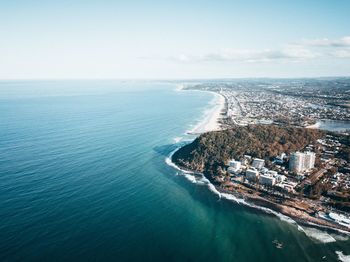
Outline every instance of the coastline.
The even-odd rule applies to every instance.
[[[304,233],[309,237],[325,243],[331,242],[335,242],[336,240],[333,236],[336,235],[348,238],[350,235],[349,229],[339,226],[333,224],[315,217],[312,217],[305,213],[289,206],[281,205],[275,203],[261,197],[226,190],[217,185],[213,184],[211,180],[202,173],[186,169],[176,164],[172,161],[172,157],[176,151],[177,151],[182,147],[178,147],[170,153],[168,157],[165,160],[166,164],[177,170],[189,181],[194,184],[205,186],[213,193],[221,199],[225,199],[233,202],[236,204],[243,205],[247,207],[263,213],[264,214],[274,216],[279,219],[288,223],[296,226],[298,230]],[[309,232],[309,228],[317,231],[315,232]]]
[[[214,94],[214,98],[212,102],[214,105],[213,107],[205,111],[204,116],[204,118],[193,128],[189,131],[188,130],[187,134],[194,135],[198,135],[206,132],[213,131],[217,131],[222,130],[220,123],[221,115],[226,103],[226,98],[222,95],[216,92],[206,91],[199,91],[202,92],[208,92],[212,94]]]
[[[350,121],[348,120],[341,120],[323,119],[319,119],[315,124],[307,126],[306,128],[315,129],[321,129],[330,131],[334,132],[343,133],[348,133],[348,130],[350,130]]]
[[[282,215],[289,219],[299,226],[302,225],[323,230],[327,232],[350,235],[350,229],[343,226],[334,224],[323,219],[316,217],[310,215],[304,211],[298,210],[295,208],[288,205],[278,204],[269,200],[259,196],[251,195],[244,193],[237,193],[230,191],[226,191],[220,187],[216,186],[214,187],[222,194],[226,194],[231,195],[239,199],[244,200],[247,205],[253,208],[256,208],[266,212],[267,213],[271,213],[277,216]]]
[[[171,152],[165,161],[168,165],[181,172],[183,176],[192,183],[207,186],[210,191],[217,195],[221,199],[225,199],[233,202],[261,212],[268,215],[272,215],[290,224],[297,226],[298,230],[303,232],[308,236],[320,241],[316,235],[309,235],[306,228],[300,227],[303,226],[319,230],[318,234],[323,234],[327,237],[332,238],[329,234],[334,234],[349,237],[350,233],[349,229],[342,226],[331,223],[317,217],[313,217],[306,213],[289,206],[278,204],[270,201],[259,196],[249,195],[244,193],[234,192],[226,190],[219,186],[214,184],[211,180],[202,173],[186,169],[176,164],[172,161],[172,157],[176,151],[177,151],[182,147],[179,147]]]
[[[201,173],[191,170],[186,169],[176,164],[171,160],[175,152],[182,148],[181,146],[171,152],[169,156],[166,159],[166,163],[179,171],[191,182],[200,185],[204,185],[208,187],[208,189],[221,198],[232,201],[238,204],[242,204],[248,207],[259,211],[269,215],[273,215],[284,221],[297,226],[299,230],[303,232],[310,237],[316,238],[308,235],[307,228],[311,228],[319,231],[318,234],[323,234],[333,238],[328,234],[337,234],[349,236],[350,234],[350,229],[340,225],[336,225],[318,217],[313,216],[301,210],[298,210],[291,206],[276,203],[264,198],[246,193],[230,191],[218,185],[208,177]],[[216,97],[214,101],[214,105],[212,109],[205,111],[205,116],[188,134],[197,136],[205,132],[222,130],[219,121],[227,99],[222,95],[216,92],[206,91],[200,91],[213,93]],[[309,128],[316,128],[320,127],[316,124],[306,127]],[[306,229],[302,228],[301,225],[306,226]]]
[[[306,126],[306,128],[313,129],[319,129],[320,128],[320,124],[321,123],[317,122],[316,123],[312,125]]]

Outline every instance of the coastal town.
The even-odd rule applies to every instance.
[[[257,192],[264,194],[268,194],[268,198],[279,202],[284,201],[291,207],[304,212],[350,229],[350,218],[347,213],[349,210],[349,205],[339,205],[339,200],[343,203],[348,203],[350,192],[350,164],[345,164],[345,160],[336,158],[335,157],[340,147],[346,147],[333,137],[328,136],[325,140],[320,139],[316,145],[308,145],[303,152],[294,152],[289,155],[284,153],[275,157],[267,168],[264,159],[254,158],[248,155],[239,160],[231,159],[228,163],[227,171],[229,179],[225,176],[218,176],[216,181],[221,182],[224,189],[230,191],[235,190],[235,187],[253,189]],[[338,206],[333,204],[338,200]]]
[[[220,123],[222,130],[258,125],[263,127],[276,126],[283,128],[288,126],[299,129],[319,128],[320,121],[334,121],[338,124],[337,129],[326,131],[310,143],[304,144],[296,150],[278,150],[278,154],[267,154],[263,158],[256,157],[255,151],[250,154],[242,154],[235,158],[225,159],[211,178],[214,183],[220,191],[232,194],[255,203],[278,211],[303,223],[309,223],[321,226],[350,232],[350,146],[349,142],[350,118],[350,79],[339,79],[335,81],[298,80],[294,82],[282,81],[241,81],[196,84],[185,88],[188,89],[214,92],[226,98],[221,113]],[[329,88],[330,82],[334,88]],[[203,171],[207,171],[204,166]]]
[[[350,80],[345,78],[336,81],[326,80],[319,81],[312,79],[288,81],[286,80],[225,81],[221,82],[190,85],[187,89],[195,90],[210,91],[218,93],[225,97],[226,101],[225,114],[225,123],[243,125],[261,123],[289,124],[297,126],[306,127],[315,124],[319,120],[325,119],[330,120],[345,121],[349,121],[350,95]],[[349,122],[348,127],[350,128]]]

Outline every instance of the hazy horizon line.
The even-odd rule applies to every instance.
[[[107,81],[111,80],[126,81],[186,81],[209,80],[223,80],[256,79],[316,79],[339,78],[350,78],[350,75],[334,75],[336,76],[328,75],[324,75],[322,76],[299,76],[277,77],[279,76],[273,77],[270,76],[266,77],[203,77],[197,78],[199,77],[189,78],[158,78],[154,77],[146,78],[137,78],[139,77],[131,78],[117,78],[119,77],[111,78],[71,78],[4,78],[0,79],[1,82],[8,81],[90,81],[88,80],[96,81],[107,80]]]

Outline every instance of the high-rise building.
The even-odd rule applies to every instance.
[[[315,163],[315,153],[311,152],[307,152],[305,153],[304,154],[304,166],[305,170],[308,170],[313,168]]]
[[[315,153],[311,152],[302,153],[300,152],[294,152],[296,153],[292,153],[289,162],[289,170],[294,172],[299,173],[303,171],[309,170],[313,168],[315,163]]]
[[[301,172],[303,169],[303,153],[299,152],[296,152],[291,154],[289,162],[289,170],[297,173]]]

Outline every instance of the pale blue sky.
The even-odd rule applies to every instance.
[[[325,1],[219,1],[74,1],[6,1],[0,0],[0,79],[81,78],[197,78],[246,77],[301,77],[324,76],[350,76],[350,1],[333,0]]]

